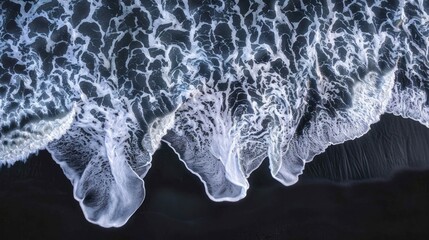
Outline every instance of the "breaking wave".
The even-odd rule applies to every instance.
[[[285,185],[295,184],[308,161],[331,145],[364,135],[383,113],[391,113],[416,120],[429,127],[429,2],[424,0],[278,1],[247,0],[231,1],[126,0],[122,1],[94,0],[49,0],[31,1],[7,0],[0,3],[0,141],[0,163],[12,164],[41,149],[47,148],[74,186],[74,194],[89,221],[107,227],[123,225],[142,203],[145,195],[144,178],[151,165],[151,157],[163,140],[172,147],[189,170],[200,177],[210,198],[215,201],[236,201],[244,197],[249,186],[247,178],[268,156],[272,176]]]

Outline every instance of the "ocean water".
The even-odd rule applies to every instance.
[[[32,156],[25,164],[20,162],[9,168],[2,167],[0,177],[0,223],[3,236],[18,239],[38,238],[43,239],[100,239],[297,239],[426,239],[429,235],[427,220],[429,213],[429,168],[403,169],[378,178],[371,177],[363,181],[338,179],[325,167],[319,167],[327,161],[331,162],[330,166],[340,165],[349,160],[357,161],[353,158],[344,160],[343,148],[368,150],[367,161],[380,162],[378,153],[368,149],[368,141],[384,152],[400,158],[402,148],[389,148],[386,143],[395,139],[389,132],[382,131],[390,126],[397,127],[396,137],[407,139],[408,133],[422,126],[414,121],[396,117],[382,116],[380,122],[373,125],[371,131],[364,137],[338,145],[329,147],[325,152],[319,155],[308,165],[297,184],[286,188],[271,177],[267,160],[249,178],[251,187],[246,198],[237,202],[213,202],[204,193],[204,187],[197,177],[189,172],[171,149],[164,143],[154,156],[153,165],[146,178],[147,195],[144,203],[130,219],[124,227],[116,229],[106,229],[87,222],[77,202],[73,200],[72,186],[59,167],[54,162],[47,151],[42,151],[36,156]],[[411,158],[427,151],[426,147],[417,143],[426,141],[429,137],[429,130],[424,127],[417,136],[402,147],[416,146],[410,154]]]
[[[265,161],[271,176],[285,186],[295,185],[310,161],[331,146],[361,137],[386,113],[412,119],[425,126],[429,126],[427,87],[429,72],[429,4],[423,0],[399,1],[214,1],[85,1],[42,0],[38,1],[1,1],[0,6],[0,64],[0,164],[11,165],[40,150],[47,149],[73,186],[73,194],[88,221],[104,227],[122,227],[138,209],[146,197],[145,178],[152,165],[152,158],[162,144],[167,144],[185,165],[203,184],[207,197],[216,202],[241,200],[251,188],[248,178]],[[375,146],[349,150],[344,146],[336,152],[343,161],[316,161],[308,167],[308,178],[319,177],[341,181],[385,177],[398,169],[426,167],[425,153],[410,155],[419,144],[407,145],[420,131],[413,130],[407,137],[386,143],[387,150]],[[386,131],[394,135],[398,131]]]

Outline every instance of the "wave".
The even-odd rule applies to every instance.
[[[145,191],[143,179],[150,168],[152,156],[163,140],[171,146],[189,170],[198,176],[204,184],[208,196],[215,201],[236,201],[244,197],[249,186],[247,178],[268,157],[272,176],[286,186],[296,183],[306,164],[329,146],[362,136],[386,112],[416,120],[429,127],[428,93],[429,59],[429,4],[423,0],[397,1],[256,1],[174,1],[135,1],[73,0],[7,1],[0,2],[0,116],[0,164],[11,164],[41,149],[47,148],[74,186],[74,194],[88,220],[105,227],[121,227],[143,202]]]

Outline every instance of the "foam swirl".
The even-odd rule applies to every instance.
[[[272,176],[285,185],[294,184],[308,162],[332,144],[338,144],[365,134],[384,112],[411,118],[429,126],[428,94],[429,68],[429,4],[423,0],[395,1],[378,0],[374,1],[261,1],[255,0],[241,1],[154,1],[61,0],[15,1],[0,2],[0,139],[0,163],[13,163],[40,149],[47,148],[74,186],[74,196],[79,201],[87,219],[104,227],[122,226],[142,203],[145,195],[144,178],[151,165],[151,158],[161,142],[165,141],[172,147],[189,170],[200,177],[210,198],[215,201],[235,201],[245,197],[249,185],[247,178],[268,156]]]

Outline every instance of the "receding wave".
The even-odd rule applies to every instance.
[[[273,1],[240,0],[236,1],[186,1],[164,0],[155,1],[61,0],[17,1],[6,0],[0,3],[0,141],[0,163],[9,164],[27,157],[38,150],[47,148],[74,186],[74,196],[79,201],[87,219],[104,227],[122,226],[142,203],[145,195],[144,178],[151,165],[151,157],[163,140],[171,146],[189,170],[200,177],[210,198],[215,201],[236,201],[244,197],[249,186],[247,178],[268,157],[272,176],[285,185],[295,184],[307,163],[329,146],[362,136],[386,112],[416,120],[429,127],[429,3],[423,0],[373,1]]]

